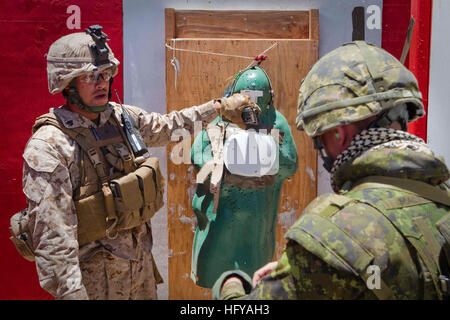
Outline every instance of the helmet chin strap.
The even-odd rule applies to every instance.
[[[110,100],[112,96],[111,90],[111,86],[113,82],[113,78],[111,78],[109,82],[108,102],[104,105],[100,106],[89,106],[84,103],[82,99],[79,95],[78,91],[75,86],[73,79],[70,85],[67,95],[63,90],[63,95],[67,102],[78,105],[80,109],[85,110],[92,113],[100,113],[106,110],[108,106]]]
[[[331,157],[325,155],[324,148],[321,142],[320,141],[319,137],[315,136],[317,137],[313,137],[314,147],[315,149],[319,151],[320,157],[322,158],[323,162],[323,167],[330,173],[333,167],[334,161]]]

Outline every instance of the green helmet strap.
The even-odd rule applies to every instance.
[[[100,113],[106,110],[106,109],[108,105],[109,104],[104,104],[106,105],[100,106],[95,107],[85,106],[85,110],[86,110],[93,113]]]
[[[368,68],[368,70],[373,80],[379,79],[383,79],[383,76],[379,75],[376,71],[377,70],[376,65],[376,60],[374,56],[373,56],[371,52],[368,44],[364,41],[355,41],[354,43],[357,45],[364,60]],[[378,92],[378,87],[377,90]]]
[[[377,94],[385,91],[388,87],[383,76],[377,72],[376,62],[376,58],[374,56],[371,52],[368,44],[364,41],[355,41],[355,43],[358,47],[363,58],[367,66],[369,73],[373,80],[373,84]],[[381,99],[377,101],[381,104],[383,109],[387,109],[391,108],[390,101],[388,100]]]
[[[89,112],[96,113],[100,113],[106,110],[108,106],[109,102],[109,98],[108,101],[105,105],[101,106],[89,106],[84,103],[82,99],[79,95],[78,91],[75,86],[73,81],[71,81],[69,89],[67,94],[64,90],[63,95],[67,102],[78,105],[82,110],[85,110]],[[111,81],[110,83],[110,88],[111,86]],[[110,94],[109,97],[110,99]]]
[[[397,99],[401,99],[414,98],[421,99],[422,97],[420,92],[413,92],[399,88],[395,88],[385,92],[376,93],[364,96],[354,98],[343,101],[336,101],[325,104],[318,106],[314,106],[305,111],[301,114],[301,118],[304,119],[318,115],[318,114],[334,110],[335,109],[345,108],[349,106],[355,106],[368,103],[370,102],[377,101],[381,103],[383,109],[386,110],[391,108],[391,104]]]

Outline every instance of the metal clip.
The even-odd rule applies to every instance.
[[[92,148],[88,150],[88,155],[91,161],[92,163],[93,161],[94,166],[101,164],[100,158],[98,154],[96,149],[94,148]]]
[[[113,240],[117,238],[118,234],[117,230],[114,234],[115,235],[111,235],[111,233],[114,229],[116,226],[118,222],[118,219],[114,219],[112,224],[110,225],[112,226],[107,227],[106,232],[106,234],[107,238]],[[107,223],[109,221],[108,217],[107,219]]]
[[[174,82],[175,90],[177,87],[177,79],[180,73],[180,67],[179,62],[175,56],[175,39],[172,39],[173,47],[173,57],[171,61],[171,65],[174,67],[175,73],[174,78]]]
[[[443,295],[447,297],[450,296],[450,279],[447,277],[443,275],[441,275],[438,277],[441,288]]]

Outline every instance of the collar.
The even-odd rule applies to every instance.
[[[103,126],[109,119],[113,111],[113,107],[110,103],[106,110],[100,113],[100,122],[98,126],[92,121],[78,113],[72,111],[64,108],[62,106],[55,108],[49,110],[54,113],[60,120],[65,127],[71,129],[81,127],[86,128]]]
[[[337,192],[345,185],[353,185],[359,180],[368,176],[387,176],[421,181],[433,185],[438,185],[448,180],[450,176],[448,169],[443,158],[434,156],[433,152],[425,152],[408,148],[391,147],[382,148],[373,148],[368,150],[351,160],[341,165],[334,173],[332,178],[333,182],[333,189]]]

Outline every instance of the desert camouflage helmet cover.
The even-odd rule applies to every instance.
[[[298,99],[298,114],[296,122],[297,128],[304,131],[310,136],[317,136],[335,127],[359,121],[381,113],[400,104],[406,104],[408,108],[408,122],[414,121],[425,114],[417,81],[413,74],[394,57],[384,50],[361,41],[356,41],[337,48],[320,59],[312,68],[302,83]]]
[[[86,33],[80,32],[70,34],[62,37],[55,41],[50,47],[47,56],[47,66],[48,86],[51,94],[55,94],[62,91],[74,78],[93,71],[104,69],[111,67],[113,68],[113,76],[117,75],[119,62],[114,56],[111,49],[106,45],[109,50],[107,63],[97,66],[95,64],[95,59],[91,51],[90,46],[96,44],[91,36]]]

